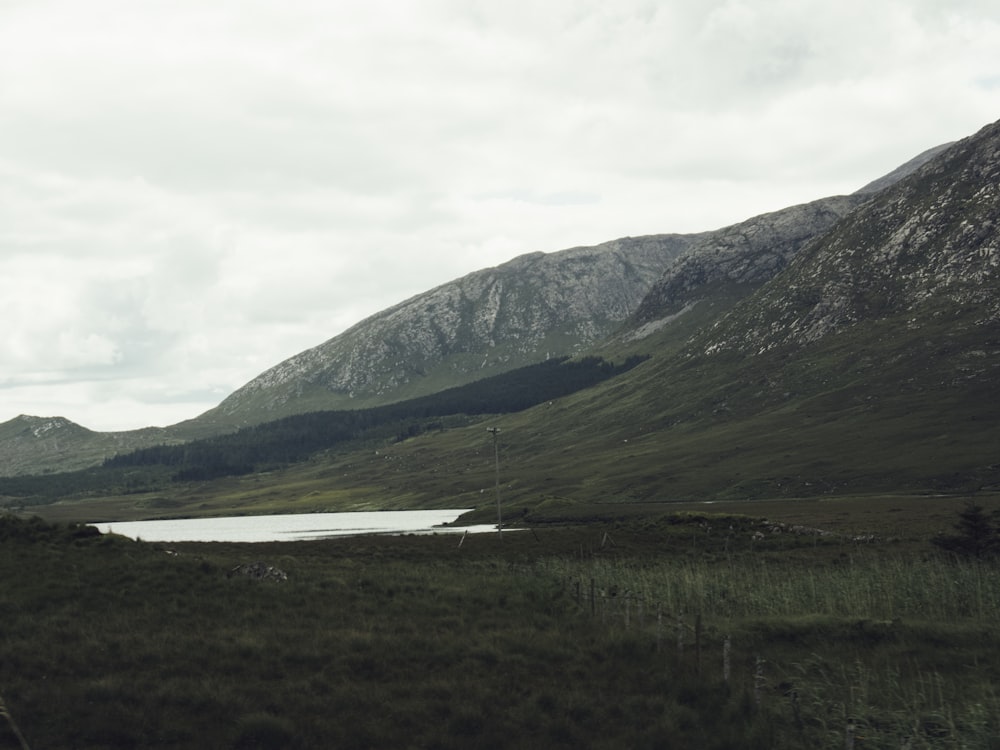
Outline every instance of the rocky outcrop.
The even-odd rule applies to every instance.
[[[596,246],[525,255],[497,267],[481,270],[412,298],[371,317],[333,339],[282,362],[239,389],[203,418],[224,422],[249,423],[317,408],[347,408],[420,395],[551,357],[576,354],[608,335],[632,314],[671,260],[695,242],[701,235],[656,235],[616,240]]]
[[[814,342],[863,322],[903,316],[907,330],[940,323],[944,313],[958,326],[995,326],[1000,322],[1000,299],[996,294],[1000,263],[1000,122],[954,145],[906,179],[879,194],[802,252],[778,284],[763,290],[753,307],[735,314],[720,329],[711,351],[737,350],[744,353],[758,353],[779,347]]]
[[[278,364],[231,395],[221,405],[198,420],[233,426],[316,409],[361,407],[421,395],[551,357],[577,354],[614,333],[625,339],[637,340],[674,320],[725,285],[736,290],[735,297],[744,296],[776,276],[805,245],[828,230],[885,185],[894,183],[927,161],[938,149],[931,149],[853,195],[831,197],[765,214],[720,230],[692,235],[657,235],[621,240],[549,254],[537,253],[522,256],[496,268],[479,271],[415,297],[367,319],[341,335]]]
[[[727,228],[705,234],[671,264],[643,301],[621,337],[628,339],[641,338],[672,322],[702,301],[718,295],[722,287],[731,301],[744,297],[784,270],[793,258],[811,241],[825,234],[855,209],[914,172],[946,150],[950,143],[927,150],[880,178],[866,185],[851,195],[829,197],[755,217]]]
[[[287,573],[277,567],[269,565],[261,561],[255,561],[257,562],[240,564],[228,571],[227,578],[242,577],[256,581],[286,582],[288,579]]]
[[[651,321],[670,319],[712,293],[715,286],[723,283],[743,287],[746,293],[766,282],[782,271],[806,243],[825,232],[869,197],[862,195],[827,198],[766,214],[704,236],[674,262],[654,285],[634,316],[633,324],[638,330],[649,331]]]

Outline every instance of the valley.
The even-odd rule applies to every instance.
[[[0,747],[177,748],[434,747],[993,748],[1000,733],[1000,632],[1000,301],[1000,127],[998,122],[953,145],[930,152],[858,194],[803,204],[704,235],[662,235],[519,259],[412,299],[264,373],[204,417],[140,436],[102,435],[63,420],[23,416],[0,425],[6,475],[0,478],[0,616]],[[514,534],[365,536],[283,543],[149,543],[97,532],[92,522],[343,511],[474,508],[455,523],[489,524],[496,518],[495,492]],[[259,581],[246,573],[279,570]]]

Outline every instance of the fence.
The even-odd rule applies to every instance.
[[[668,612],[658,603],[653,603],[628,591],[620,592],[617,587],[599,588],[595,578],[590,578],[586,586],[581,579],[574,579],[569,586],[574,600],[581,611],[586,611],[609,627],[618,624],[626,631],[649,632],[651,628],[657,654],[664,652],[668,631],[672,629],[679,663],[690,663],[697,674],[702,674],[704,652],[708,643],[701,614],[688,615]],[[719,673],[726,684],[730,682],[732,675],[732,637],[727,635],[712,640],[720,645],[721,661],[719,665]]]
[[[666,655],[673,646],[674,659],[664,659],[664,667],[693,672],[696,679],[709,681],[719,679],[727,687],[734,687],[734,644],[731,634],[708,633],[700,613],[687,614],[666,612],[661,605],[614,586],[599,587],[595,578],[586,579],[574,578],[567,582],[567,587],[581,613],[587,613],[607,628],[620,627],[623,631],[649,635],[654,640],[656,653]],[[757,652],[736,660],[744,665],[744,683],[751,692],[755,706],[760,709],[771,689],[767,672],[767,660]],[[797,691],[790,689],[781,693],[790,706],[795,723],[801,726],[803,720]],[[857,737],[857,724],[849,717],[842,732],[845,750],[854,750]]]

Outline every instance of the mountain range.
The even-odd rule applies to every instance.
[[[759,216],[733,226],[697,234],[625,238],[590,247],[526,255],[415,296],[264,372],[204,415],[172,427],[123,433],[95,433],[62,419],[22,416],[0,425],[0,474],[27,474],[81,468],[130,449],[218,434],[302,412],[376,406],[423,396],[551,358],[595,354],[614,360],[642,354],[648,361],[597,386],[501,419],[512,475],[504,492],[555,498],[645,499],[814,495],[822,492],[912,490],[971,491],[1000,485],[1000,437],[997,432],[1000,372],[1000,305],[995,294],[1000,253],[1000,123],[965,139],[931,149],[851,195],[830,197]],[[472,425],[395,445],[392,469],[370,453],[328,459],[339,486],[422,500],[441,494],[472,500],[487,482],[489,453]]]

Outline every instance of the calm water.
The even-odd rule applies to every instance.
[[[191,541],[202,542],[262,542],[308,540],[339,536],[378,533],[451,533],[496,531],[496,525],[438,528],[441,524],[451,522],[467,510],[442,510],[325,513],[230,517],[99,523],[92,524],[103,533],[109,532],[144,541],[169,542]]]

